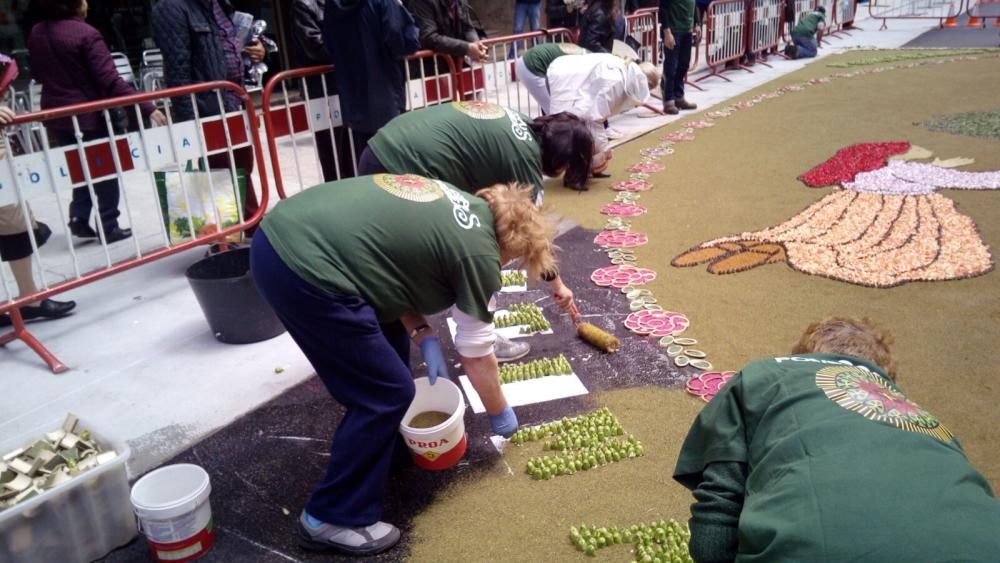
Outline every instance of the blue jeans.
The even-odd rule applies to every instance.
[[[333,436],[326,475],[319,481],[306,505],[307,512],[322,521],[341,526],[365,526],[380,520],[385,487],[394,450],[398,441],[398,427],[414,396],[415,390],[409,363],[410,340],[399,320],[380,325],[373,309],[362,297],[332,293],[318,288],[303,280],[287,266],[272,247],[263,230],[258,230],[253,238],[251,248],[251,272],[258,291],[271,307],[310,362],[332,397],[346,409]]]
[[[693,37],[691,32],[676,32],[673,34],[675,41],[675,46],[672,50],[664,48],[663,75],[661,84],[664,103],[680,98],[684,98],[685,77],[689,69]]]
[[[817,54],[818,48],[816,39],[814,37],[804,36],[793,36],[792,37],[794,43],[798,49],[796,58],[814,58]]]
[[[541,3],[531,4],[527,3],[515,2],[513,34],[517,34],[528,31],[537,31],[540,27],[540,19]],[[513,45],[508,54],[508,58],[515,58],[515,55],[521,56],[526,48],[523,42],[516,42],[518,51],[516,54]],[[529,29],[524,29],[526,21]]]

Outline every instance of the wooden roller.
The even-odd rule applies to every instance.
[[[616,337],[589,323],[583,322],[578,322],[576,326],[579,337],[584,341],[598,349],[611,354],[620,348],[621,344],[620,340]]]

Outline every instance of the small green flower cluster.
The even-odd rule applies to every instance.
[[[520,330],[521,334],[530,334],[547,330],[552,327],[544,317],[540,308],[536,305],[532,303],[514,304],[507,308],[507,313],[503,315],[495,315],[494,320],[495,328],[505,328],[513,326],[523,326]]]
[[[583,526],[570,528],[570,539],[577,549],[593,557],[600,548],[618,544],[635,544],[633,563],[692,563],[688,548],[690,532],[687,526],[672,519],[620,528],[613,526],[609,528]]]
[[[568,361],[562,353],[557,358],[543,358],[527,362],[512,364],[504,364],[499,367],[499,377],[501,384],[539,378],[547,376],[570,374],[572,369]]]
[[[524,286],[527,282],[526,276],[519,270],[513,270],[511,271],[504,271],[501,275],[503,287],[518,286]]]
[[[574,473],[630,458],[644,455],[643,445],[632,435],[620,440],[616,438],[625,434],[621,424],[606,407],[587,414],[574,417],[568,417],[549,423],[519,430],[512,438],[512,442],[518,445],[531,441],[544,440],[543,451],[562,451],[559,455],[535,457],[528,459],[527,472],[533,479],[541,480]]]

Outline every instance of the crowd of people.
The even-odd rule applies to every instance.
[[[315,132],[325,182],[280,202],[266,214],[251,242],[253,280],[345,413],[333,436],[328,467],[298,518],[299,541],[305,548],[368,556],[391,548],[401,538],[398,528],[380,520],[385,483],[398,441],[397,429],[414,395],[410,347],[419,347],[432,383],[450,373],[440,343],[426,316],[449,310],[456,324],[455,347],[465,372],[485,405],[493,432],[509,438],[519,423],[498,382],[498,363],[526,356],[530,346],[497,337],[493,326],[494,294],[500,289],[501,267],[514,262],[548,285],[555,302],[575,320],[579,317],[573,292],[560,277],[551,227],[542,214],[543,176],[561,177],[568,188],[584,190],[589,176],[602,174],[611,156],[607,119],[646,102],[659,88],[665,114],[696,109],[683,90],[692,48],[701,33],[704,6],[695,0],[628,1],[626,10],[659,6],[664,58],[663,69],[612,55],[614,38],[625,38],[620,2],[605,0],[545,2],[548,25],[579,27],[577,44],[546,44],[518,52],[517,76],[545,112],[535,120],[500,105],[469,99],[406,113],[404,58],[422,48],[480,63],[489,58],[483,32],[466,0],[294,0],[295,58],[300,65],[334,64],[334,75],[309,79],[305,96],[338,95],[350,142],[338,131]],[[990,553],[982,535],[1000,529],[1000,510],[985,479],[969,465],[956,441],[927,413],[923,433],[891,420],[862,415],[814,382],[839,377],[904,412],[917,412],[896,387],[887,337],[867,322],[832,318],[809,328],[791,355],[751,364],[699,415],[681,451],[674,478],[694,491],[691,552],[697,561],[724,561],[752,553],[766,560],[856,557],[875,547],[883,530],[862,526],[858,511],[875,511],[884,523],[900,515],[884,503],[891,497],[906,502],[908,533],[906,547],[916,557],[930,553],[926,521],[956,537],[940,555],[964,560]],[[45,108],[126,95],[134,90],[117,75],[101,35],[86,23],[87,0],[48,0],[48,18],[34,28],[28,43]],[[243,57],[258,63],[267,55],[259,41],[239,44],[228,0],[159,0],[153,7],[154,36],[164,55],[164,80],[169,88],[217,80],[243,84]],[[73,191],[68,227],[73,236],[112,243],[132,236],[118,221],[118,182],[107,180]],[[21,294],[31,293],[30,239],[41,247],[52,231],[15,208],[0,208],[0,257],[12,264]],[[240,109],[239,97],[210,92],[174,98],[171,108],[175,122]],[[93,114],[47,123],[53,147],[108,136],[108,125]],[[816,34],[823,31],[823,9],[818,7],[794,27],[789,57],[815,56]],[[516,0],[514,33],[540,27],[541,1]],[[253,169],[253,149],[243,148],[209,158],[210,167]],[[76,304],[47,300],[22,308],[25,319],[66,315]],[[140,112],[156,126],[168,117],[149,103]],[[249,185],[244,213],[252,215],[258,206]],[[825,544],[830,528],[852,541]],[[13,118],[9,110],[0,107],[0,126]],[[921,482],[905,474],[920,466]],[[96,202],[97,228],[89,226]]]

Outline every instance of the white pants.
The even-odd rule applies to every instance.
[[[550,98],[545,76],[540,77],[533,74],[525,65],[522,58],[517,59],[515,66],[515,71],[518,81],[522,83],[531,95],[538,103],[544,113],[549,114]]]

